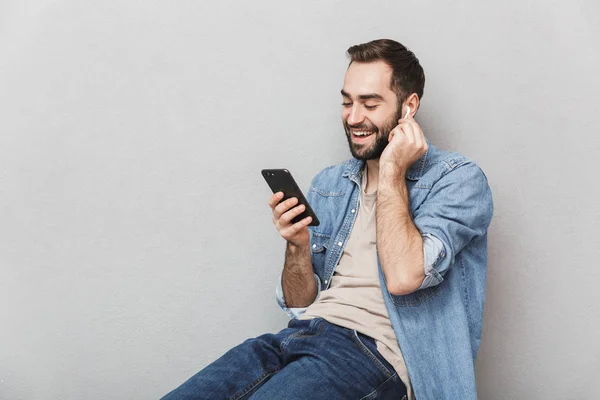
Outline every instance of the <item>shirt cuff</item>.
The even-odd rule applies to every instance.
[[[446,255],[444,244],[436,237],[430,234],[422,234],[424,258],[424,271],[425,277],[421,285],[418,290],[437,285],[443,281],[443,276],[434,268]]]
[[[282,284],[282,273],[281,273],[278,280],[276,288],[276,298],[277,302],[281,308],[285,311],[288,316],[292,319],[296,318],[304,313],[308,307],[298,308],[291,308],[286,305],[283,293]],[[321,283],[320,279],[317,274],[313,273],[317,290],[315,301],[319,298],[320,292]]]

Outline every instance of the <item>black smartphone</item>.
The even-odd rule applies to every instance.
[[[298,203],[293,207],[295,207],[301,204],[305,205],[305,211],[292,219],[292,224],[298,222],[304,218],[310,216],[312,219],[308,226],[318,226],[320,223],[316,215],[292,176],[290,172],[286,169],[263,169],[261,173],[273,192],[274,193],[283,192],[284,196],[280,202],[284,201],[295,196],[298,200]]]

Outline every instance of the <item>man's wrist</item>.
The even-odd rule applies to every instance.
[[[402,168],[396,167],[384,167],[383,169],[380,167],[379,177],[378,182],[378,191],[385,191],[390,190],[397,191],[401,188],[401,184],[404,183],[405,176],[407,170]]]
[[[390,179],[388,178],[395,179],[404,178],[408,169],[405,167],[396,163],[388,163],[379,165],[379,178]]]
[[[287,243],[287,247],[290,253],[293,254],[304,252],[308,250],[309,250],[309,245],[308,243],[304,245],[296,245],[288,241]]]

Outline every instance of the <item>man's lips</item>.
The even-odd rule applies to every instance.
[[[353,141],[354,141],[358,143],[367,141],[374,133],[373,131],[359,130],[351,130],[351,134]]]

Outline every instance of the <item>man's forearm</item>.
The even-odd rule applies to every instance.
[[[284,269],[282,275],[282,287],[286,305],[291,308],[297,308],[306,307],[313,302],[317,294],[317,290],[313,273],[309,246],[303,247],[297,247],[287,242],[286,248]]]
[[[388,289],[392,294],[401,295],[410,293],[418,289],[424,278],[424,271],[423,240],[410,215],[410,203],[408,190],[405,183],[404,173],[396,173],[392,175],[380,176],[377,197],[376,227],[377,231],[377,246],[382,269],[386,278]]]

